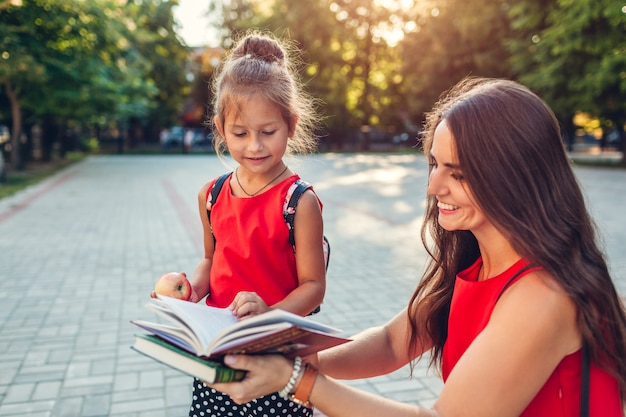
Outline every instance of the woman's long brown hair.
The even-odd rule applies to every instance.
[[[466,181],[482,211],[507,238],[518,253],[526,259],[541,266],[555,278],[576,304],[578,326],[595,362],[619,381],[622,398],[626,398],[626,313],[610,276],[604,256],[598,246],[594,224],[587,210],[582,192],[563,146],[559,126],[554,114],[540,98],[523,86],[511,81],[468,77],[444,95],[427,116],[424,141],[424,151],[428,157],[435,128],[444,118],[456,142],[458,158]],[[479,255],[477,242],[469,231],[447,231],[438,226],[436,200],[429,196],[422,231],[422,238],[431,258],[423,278],[412,296],[408,311],[411,328],[411,349],[417,347],[419,331],[425,331],[433,346],[431,365],[440,366],[443,346],[447,337],[447,322],[456,274],[471,264]]]

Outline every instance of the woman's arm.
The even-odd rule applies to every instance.
[[[419,344],[418,351],[408,352],[409,325],[406,308],[383,326],[373,327],[362,332],[353,337],[351,342],[334,347],[318,353],[318,360],[316,364],[322,373],[340,379],[353,379],[366,378],[386,374],[394,371],[405,365],[411,360],[430,349],[431,345],[427,342]]]
[[[511,286],[503,295],[493,311],[489,323],[465,352],[450,374],[434,407],[443,416],[468,416],[509,417],[518,416],[532,400],[564,357],[581,349],[581,339],[576,320],[576,305],[546,272],[538,271],[530,274]]]
[[[438,415],[432,411],[387,399],[352,388],[320,373],[316,378],[311,394],[309,398],[313,405],[329,417],[378,417],[382,416],[405,417],[434,417]],[[236,403],[245,403],[268,393],[280,391],[284,387],[292,372],[293,361],[288,360],[281,356],[246,356],[232,355],[225,357],[225,363],[234,368],[247,369],[248,373],[245,379],[239,383],[216,384],[212,386],[217,390],[228,393]]]
[[[486,328],[473,342],[452,371],[432,411],[403,404],[350,388],[322,374],[318,375],[309,399],[321,411],[330,417],[358,415],[364,417],[387,415],[399,416],[486,417],[517,417],[531,401],[563,358],[579,349],[581,341],[576,322],[576,306],[545,272],[534,272],[510,287],[501,298]],[[393,367],[394,359],[381,366],[374,361],[384,358],[385,349],[393,357],[403,354],[394,341],[400,341],[397,331],[407,327],[402,312],[388,324],[388,330],[373,330],[342,346],[320,354],[320,371],[349,378],[358,374],[358,367],[369,367],[379,372]],[[292,362],[279,356],[227,356],[226,363],[232,367],[250,370],[243,382],[215,385],[216,389],[226,392],[238,402],[244,402],[283,388],[291,373]],[[377,373],[364,370],[362,374]]]

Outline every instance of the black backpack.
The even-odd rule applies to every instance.
[[[289,241],[295,253],[296,249],[295,244],[295,234],[294,219],[298,202],[301,196],[307,189],[311,188],[312,185],[298,178],[291,186],[288,190],[287,196],[290,196],[283,208],[283,215],[286,225],[289,230]],[[210,191],[209,197],[211,204],[215,203],[225,181],[231,176],[232,172],[218,177]],[[322,241],[326,270],[328,270],[330,255],[330,244],[326,236],[323,236],[323,243]],[[311,314],[314,314],[320,311],[319,305]],[[210,224],[210,214],[211,210],[207,209],[207,215]]]

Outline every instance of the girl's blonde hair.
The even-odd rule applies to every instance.
[[[252,32],[241,39],[225,58],[218,69],[212,85],[214,96],[213,117],[217,116],[224,126],[226,112],[238,112],[241,104],[253,96],[259,95],[276,104],[279,108],[285,122],[291,127],[293,118],[297,116],[297,123],[287,146],[287,154],[305,154],[315,152],[317,144],[315,130],[317,122],[315,101],[304,92],[297,76],[294,64],[290,59],[291,45],[285,42],[281,42],[269,34]],[[214,146],[217,154],[221,155],[227,150],[225,141],[220,135],[214,123],[211,123],[214,136]]]

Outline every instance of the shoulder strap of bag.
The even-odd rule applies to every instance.
[[[519,276],[527,271],[532,268],[536,267],[537,265],[533,263],[532,263],[523,267],[512,276],[505,284],[500,291],[496,299],[496,304],[500,298],[505,291]]]
[[[211,207],[217,200],[217,199],[225,181],[231,176],[232,172],[224,174],[217,178],[215,182],[211,188],[208,196],[207,201],[211,203]],[[210,219],[211,214],[211,210],[207,208],[207,213],[209,224],[211,224]],[[211,229],[212,231],[212,226]]]
[[[589,349],[586,342],[583,339],[582,350],[582,361],[581,384],[580,414],[581,417],[589,417],[590,383],[590,356]]]
[[[298,179],[292,184],[288,190],[283,208],[283,212],[285,221],[289,230],[289,241],[295,251],[295,215],[297,206],[300,198],[305,191],[312,187],[308,182]],[[330,254],[330,244],[326,236],[323,236],[323,247],[326,269],[328,269]]]
[[[294,222],[296,209],[300,198],[307,189],[311,187],[310,184],[298,178],[288,189],[283,210],[284,219],[288,226],[289,232],[289,243],[293,246],[295,252],[295,243]]]
[[[295,215],[298,202],[303,193],[312,186],[310,184],[300,179],[298,179],[292,184],[288,190],[283,208],[284,219],[289,230],[289,241],[292,246],[295,254]],[[323,243],[322,241],[326,271],[328,269],[330,254],[330,244],[326,236],[323,236]],[[317,306],[309,315],[313,315],[319,313],[321,310],[321,306]]]

